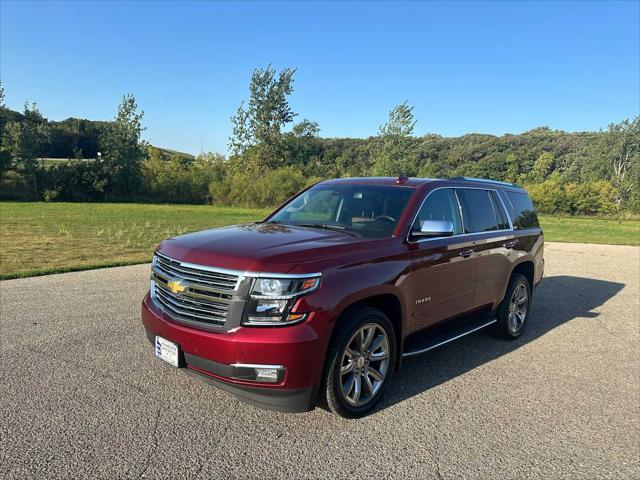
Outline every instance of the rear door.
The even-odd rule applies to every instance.
[[[514,243],[512,252],[512,256],[517,257],[522,257],[531,256],[535,266],[534,275],[534,284],[538,282],[542,277],[544,269],[544,260],[543,256],[544,244],[544,239],[539,223],[538,218],[531,200],[524,190],[506,189],[500,192],[504,204],[512,221],[514,237]]]
[[[423,329],[441,321],[468,311],[472,308],[475,279],[475,259],[473,255],[473,244],[464,234],[459,205],[454,189],[450,188],[440,188],[429,192],[415,220],[412,229],[419,229],[420,222],[426,220],[450,220],[454,226],[454,237],[428,238],[408,237],[412,250],[412,269],[410,285],[412,296],[412,320],[409,333]]]
[[[476,267],[473,309],[488,309],[495,308],[502,298],[505,282],[509,275],[512,267],[510,257],[510,247],[513,236],[509,220],[496,191],[490,189],[474,188],[457,188],[456,190],[461,206],[465,233],[473,242],[474,255],[476,259]]]

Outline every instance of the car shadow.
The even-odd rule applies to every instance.
[[[483,364],[515,350],[537,339],[559,326],[576,318],[596,318],[600,313],[592,311],[617,294],[625,285],[620,283],[581,277],[560,275],[545,278],[534,292],[534,300],[530,317],[525,331],[521,337],[515,341],[503,340],[492,336],[488,328],[455,341],[417,357],[405,359],[402,367],[387,387],[384,397],[375,411],[382,410],[463,374]]]

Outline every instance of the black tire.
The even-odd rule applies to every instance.
[[[388,318],[380,311],[370,307],[362,306],[354,309],[347,313],[340,321],[333,335],[326,358],[321,389],[321,399],[331,412],[345,418],[359,418],[370,412],[380,400],[393,373],[396,360],[396,341],[394,329]],[[374,330],[375,341],[383,337],[381,328],[387,336],[388,356],[388,363],[383,380],[377,389],[374,395],[369,395],[369,398],[364,405],[358,405],[350,404],[342,388],[342,380],[346,374],[341,374],[341,367],[346,354],[345,350],[356,341],[355,336],[362,328],[369,329],[371,325],[377,325]],[[360,388],[363,393],[365,389],[371,391],[370,387],[365,386],[373,383],[370,376],[367,384],[364,379],[365,374],[353,373],[361,378]],[[381,361],[371,361],[372,368],[382,366]],[[365,366],[369,373],[369,360]],[[352,360],[352,364],[356,365],[357,361]],[[382,352],[385,348],[381,348],[378,352]],[[370,345],[374,344],[373,338]],[[357,372],[358,368],[352,369]]]
[[[514,273],[510,279],[504,298],[501,303],[496,312],[497,323],[494,330],[497,337],[514,340],[520,337],[524,331],[529,318],[532,298],[532,289],[527,277],[519,273]],[[515,322],[510,319],[510,307],[514,298],[514,292],[518,289],[522,289],[523,287],[526,292],[526,307],[518,309],[520,311],[525,310],[524,319],[520,321],[516,318]],[[517,324],[517,328],[513,327]]]

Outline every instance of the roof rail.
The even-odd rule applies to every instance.
[[[479,182],[509,186],[519,188],[519,186],[513,183],[509,182],[499,181],[495,180],[478,178],[461,176],[456,176],[448,178],[451,180],[457,180],[466,181]]]

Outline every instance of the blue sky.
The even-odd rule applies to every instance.
[[[0,74],[9,108],[21,109],[25,100],[37,101],[43,115],[55,121],[71,116],[95,119],[111,119],[123,93],[132,92],[145,112],[146,138],[156,145],[196,153],[203,150],[224,152],[231,129],[230,118],[246,95],[253,67],[297,67],[291,105],[300,117],[318,121],[323,137],[363,137],[375,135],[391,107],[407,99],[415,108],[418,136],[428,132],[451,136],[472,132],[517,133],[542,125],[570,131],[604,129],[608,124],[640,114],[640,2],[496,3],[345,3],[95,2],[18,2],[1,0],[0,7]]]

